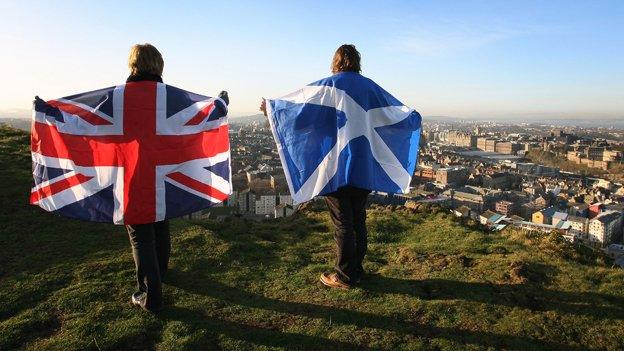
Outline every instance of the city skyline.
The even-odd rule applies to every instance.
[[[329,65],[334,49],[342,43],[354,43],[363,55],[363,73],[385,87],[394,95],[426,116],[445,116],[461,118],[508,119],[518,118],[615,119],[624,116],[624,69],[621,64],[624,54],[624,30],[620,25],[624,17],[624,3],[613,1],[582,3],[570,2],[524,3],[478,1],[417,4],[394,1],[381,8],[373,3],[353,3],[306,5],[272,1],[260,7],[248,2],[205,4],[193,1],[175,6],[142,2],[105,4],[61,2],[48,5],[26,2],[0,4],[0,34],[6,54],[0,58],[5,83],[0,94],[0,117],[26,117],[34,95],[50,99],[122,83],[127,73],[126,58],[130,45],[139,42],[151,42],[161,50],[165,59],[164,82],[208,95],[215,95],[222,89],[229,90],[231,98],[230,115],[234,117],[256,114],[260,98],[281,96],[329,74]]]

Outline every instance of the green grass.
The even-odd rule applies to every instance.
[[[435,208],[414,212],[400,208],[372,207],[369,211],[370,247],[365,266],[369,273],[358,288],[347,291],[326,290],[317,280],[320,273],[330,268],[334,258],[329,218],[324,211],[311,209],[289,218],[259,222],[238,219],[226,222],[173,220],[171,270],[164,287],[167,308],[157,316],[144,312],[128,303],[134,288],[134,267],[127,237],[123,227],[67,220],[27,205],[30,182],[28,138],[23,132],[0,128],[0,350],[151,350],[340,349],[423,350],[621,350],[624,346],[624,271],[611,268],[607,259],[565,243],[557,236],[529,235],[518,232],[486,233]]]

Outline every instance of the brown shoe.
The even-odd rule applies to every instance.
[[[337,273],[322,273],[320,277],[320,280],[322,284],[331,288],[348,289],[352,288],[351,287],[350,285],[341,280]]]

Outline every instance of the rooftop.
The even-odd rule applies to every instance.
[[[556,211],[552,216],[552,218],[563,220],[565,220],[568,216],[568,214],[564,212],[560,212]]]
[[[609,222],[615,220],[622,215],[622,213],[617,211],[606,211],[599,214],[591,220],[593,221],[596,220],[604,223]]]

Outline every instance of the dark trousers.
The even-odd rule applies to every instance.
[[[163,304],[162,291],[162,281],[167,270],[171,248],[170,238],[169,221],[165,220],[160,222],[136,225],[126,225],[128,232],[136,268],[136,275],[139,291],[147,294],[147,298],[144,306],[149,310],[161,308]]]
[[[367,198],[370,191],[349,186],[341,188],[334,192],[325,195],[325,200],[329,210],[331,219],[335,227],[334,237],[337,245],[337,254],[335,266],[335,270],[343,281],[352,285],[359,280],[363,273],[362,263],[367,250],[366,207]]]

